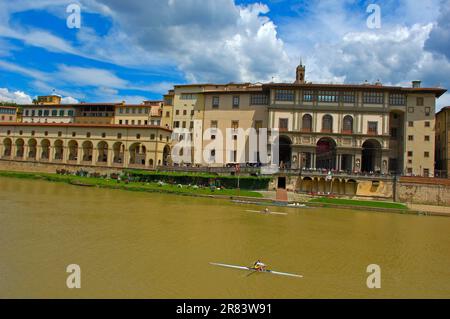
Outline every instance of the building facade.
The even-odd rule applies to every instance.
[[[444,177],[448,178],[450,176],[449,172],[450,164],[450,106],[448,106],[443,108],[440,112],[436,114],[436,169],[437,173],[440,177]]]
[[[0,106],[0,123],[14,123],[18,121],[17,116],[17,107],[13,106]]]
[[[166,163],[170,155],[170,145],[171,131],[163,128],[140,126],[96,125],[70,124],[0,123],[0,155],[2,160],[6,160],[87,166],[151,169]]]
[[[22,123],[55,123],[63,124],[61,123],[69,124],[75,122],[76,107],[71,105],[49,104],[43,104],[39,105],[22,105]]]
[[[440,88],[422,88],[420,81],[414,81],[411,87],[384,86],[380,83],[355,85],[315,84],[305,82],[305,67],[301,64],[296,71],[296,81],[292,83],[272,83],[260,85],[242,84],[217,85],[213,84],[176,86],[172,96],[174,105],[173,127],[187,129],[192,133],[195,119],[201,122],[200,132],[215,130],[225,134],[227,129],[235,130],[242,129],[246,131],[250,128],[267,128],[271,131],[278,130],[280,150],[278,155],[280,163],[283,168],[339,171],[351,173],[380,174],[393,174],[434,177],[435,123],[434,117],[437,99],[447,91]],[[219,137],[213,132],[207,136],[192,136],[195,146],[210,154],[206,164],[204,157],[193,160],[196,164],[218,166],[233,163],[247,164],[251,160],[247,151],[245,157],[236,154],[235,148],[227,149],[225,144],[216,144],[215,149],[209,146]],[[248,136],[246,136],[246,152],[248,149]],[[238,140],[238,136],[233,136],[234,141]]]

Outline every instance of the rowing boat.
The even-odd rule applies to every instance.
[[[273,215],[281,215],[285,216],[289,214],[285,213],[273,212],[267,212],[267,213],[263,211],[247,210],[246,211],[246,212],[255,213],[263,214],[264,216],[264,214]]]
[[[230,265],[217,263],[210,263],[211,265],[216,266],[222,267],[235,269],[254,272],[266,273],[274,275],[284,276],[300,278],[304,277],[301,275],[286,273],[270,270],[266,270],[262,269],[260,270],[249,267],[241,266]]]

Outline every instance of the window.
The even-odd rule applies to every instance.
[[[280,118],[279,121],[279,130],[282,131],[288,131],[289,129],[289,120],[284,118]]]
[[[431,123],[428,121],[425,122],[425,127],[429,128],[430,126],[431,128]]]
[[[216,135],[211,135],[211,140],[215,140],[216,139]]]
[[[91,133],[88,132],[86,135],[87,138],[90,138],[91,137]]]
[[[239,127],[239,121],[232,121],[231,126],[231,127],[233,130],[237,130]]]
[[[240,104],[240,97],[238,96],[233,96],[233,108],[239,108]]]
[[[318,94],[318,101],[320,102],[337,103],[339,99],[339,93],[334,91],[319,91]]]
[[[430,177],[430,170],[428,169],[424,169],[424,177]]]
[[[220,98],[218,96],[214,96],[212,100],[212,107],[214,108],[218,108],[220,103]]]
[[[322,132],[324,132],[331,133],[333,130],[333,119],[331,115],[325,115],[322,120]]]
[[[211,128],[216,129],[218,128],[218,121],[211,121]]]
[[[106,133],[102,133],[102,138],[106,138]]]
[[[263,94],[252,94],[250,100],[250,104],[253,105],[268,105],[269,103],[269,99],[267,95]]]
[[[50,115],[50,111],[48,110],[44,110],[44,116],[49,116]]]
[[[181,113],[180,112],[179,110],[176,110],[176,114],[177,116]]]
[[[429,158],[430,157],[430,153],[428,152],[424,152],[424,156],[425,158]]]
[[[409,151],[408,153],[408,157],[413,157],[413,151]]]
[[[346,92],[341,92],[341,101],[344,103],[355,103],[355,92],[344,91]]]
[[[186,121],[183,121],[182,124],[182,128],[186,128]]]
[[[364,92],[363,101],[367,104],[384,104],[384,93],[382,92]]]
[[[183,116],[186,116],[187,114],[187,110],[183,110]]]
[[[408,123],[409,128],[410,127],[414,127],[414,122],[410,121]]]
[[[123,114],[123,108],[119,108],[119,113],[122,114]]]
[[[353,117],[351,116],[345,116],[343,122],[343,133],[353,133]]]
[[[424,138],[425,142],[429,142],[430,140],[430,136],[425,136]]]
[[[62,136],[62,132],[60,130],[58,133],[58,137],[61,137]]]
[[[396,139],[398,135],[398,129],[396,128],[391,128],[390,133],[391,140],[392,139]]]
[[[414,141],[414,136],[413,135],[409,135],[408,137],[408,141]]]
[[[194,127],[194,123],[192,120],[190,123],[190,129],[193,129]]]
[[[195,111],[193,110],[191,110],[191,116],[194,116],[195,115]]]
[[[422,97],[418,97],[417,100],[417,106],[424,106],[424,98]]]
[[[276,90],[275,93],[275,100],[278,101],[294,101],[295,97],[295,91],[293,90]]]
[[[166,118],[170,117],[170,111],[167,111],[166,114]]]
[[[414,107],[409,107],[408,109],[408,113],[414,113]]]
[[[179,121],[175,121],[174,123],[174,127],[177,128],[181,127],[180,126],[180,122]]]
[[[431,108],[430,107],[426,107],[425,110],[425,114],[426,116],[430,116],[431,114]]]
[[[64,110],[60,110],[59,112],[59,116],[62,117],[66,116],[65,115],[65,111]]]
[[[304,91],[303,96],[303,101],[306,102],[313,102],[315,97],[315,93],[316,92],[312,91],[306,90],[308,91]]]
[[[122,134],[120,133],[118,133],[117,136],[118,139],[121,139],[122,138]]]
[[[309,114],[307,114],[303,116],[302,121],[302,131],[307,132],[311,132],[312,130],[312,116]]]
[[[25,116],[29,116],[29,110],[26,110],[25,112]]]
[[[68,112],[68,116],[72,117],[74,115],[74,111],[73,110],[69,110]]]
[[[405,106],[406,104],[406,95],[402,94],[390,94],[389,101],[390,105],[397,106]]]
[[[136,136],[136,139],[140,139],[141,137],[140,133],[139,135],[138,133]]]
[[[368,134],[371,135],[377,135],[378,133],[378,122],[368,122]]]
[[[181,94],[180,99],[181,100],[195,100],[197,98],[196,95],[197,94],[189,94],[183,93],[185,94]]]
[[[122,125],[123,123],[123,121],[121,120],[119,120],[119,125]]]
[[[72,137],[76,137],[76,132],[72,132]]]
[[[41,117],[42,117],[43,113],[43,111],[41,110],[38,111],[38,116]]]

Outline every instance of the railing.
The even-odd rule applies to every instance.
[[[202,173],[225,174],[229,174],[236,173],[236,168],[232,167],[176,167],[162,166],[158,166],[157,169],[158,171],[169,172],[185,172]],[[241,167],[239,171],[240,174],[260,174],[260,168],[247,167]]]

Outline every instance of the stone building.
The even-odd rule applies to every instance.
[[[87,166],[152,169],[167,162],[170,155],[170,145],[171,131],[164,128],[141,126],[95,125],[58,123],[54,124],[46,123],[0,123],[0,155],[2,160],[6,160]]]
[[[436,114],[436,168],[437,174],[443,177],[449,177],[450,159],[450,106],[448,106],[443,108],[440,112]]]

